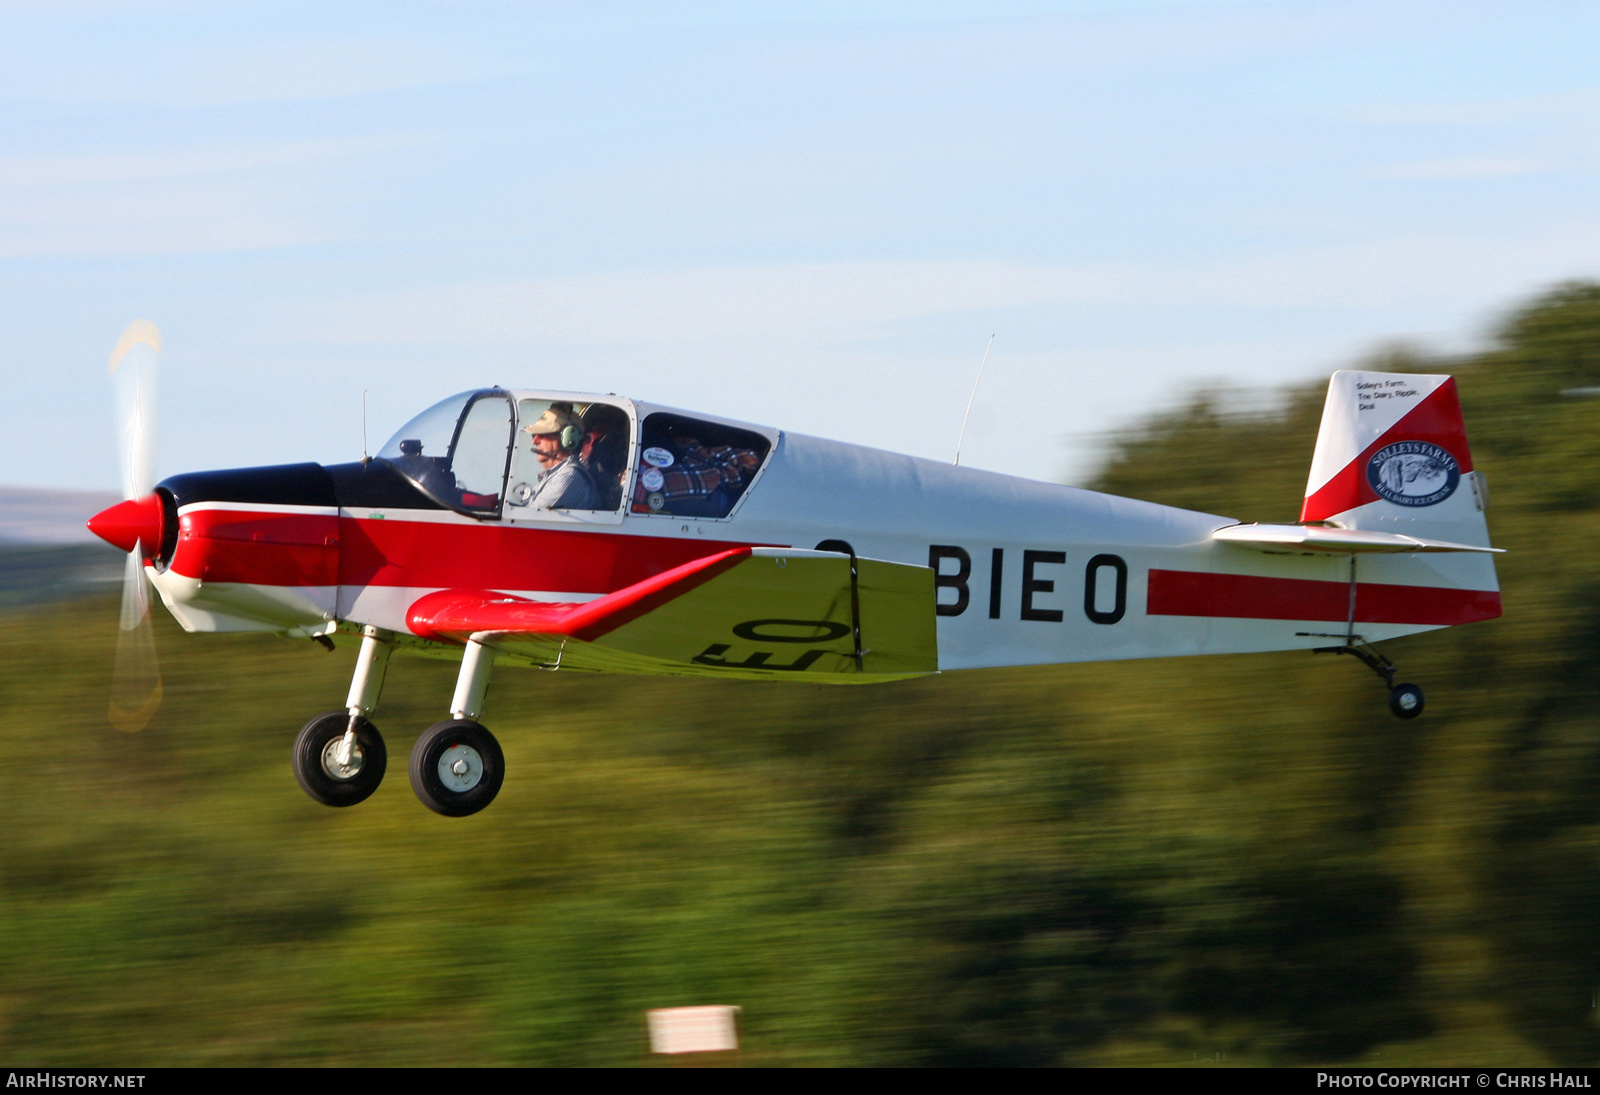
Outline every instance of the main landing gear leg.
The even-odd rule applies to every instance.
[[[1390,689],[1389,704],[1391,711],[1398,717],[1407,719],[1414,718],[1422,713],[1425,702],[1423,690],[1415,683],[1394,683],[1399,669],[1390,659],[1375,648],[1368,645],[1358,636],[1351,636],[1343,646],[1315,648],[1314,653],[1348,654],[1357,658],[1385,680]]]
[[[418,739],[410,755],[409,773],[414,791],[425,806],[445,816],[460,817],[480,812],[494,800],[503,781],[504,756],[494,736],[477,721],[481,714],[495,651],[476,640],[468,641],[450,710],[452,718],[429,727]]]
[[[311,798],[330,806],[351,806],[363,801],[375,791],[386,771],[386,747],[379,731],[367,718],[377,706],[392,645],[392,633],[368,625],[365,630],[345,710],[322,715],[308,722],[297,738],[293,756],[295,777]]]

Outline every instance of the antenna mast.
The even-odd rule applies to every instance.
[[[964,438],[965,431],[977,390],[995,337],[993,332],[985,350],[975,382],[964,414],[953,464],[959,467],[960,453]]]

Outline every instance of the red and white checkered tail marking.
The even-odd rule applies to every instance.
[[[1454,378],[1448,376],[1339,371],[1331,379],[1301,516],[1302,522],[1327,521],[1349,528],[1378,530],[1487,546],[1489,542],[1485,518],[1486,490],[1474,470]]]

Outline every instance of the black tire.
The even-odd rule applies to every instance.
[[[444,816],[462,817],[480,812],[495,799],[502,784],[505,767],[504,757],[498,742],[486,728],[472,720],[446,720],[431,727],[419,737],[410,755],[409,773],[413,788],[420,801],[430,809]]]
[[[1424,692],[1418,685],[1411,683],[1403,683],[1392,689],[1389,698],[1389,705],[1393,713],[1398,717],[1406,719],[1414,718],[1422,713],[1425,703]]]
[[[387,764],[386,746],[377,728],[365,718],[358,719],[350,775],[341,775],[332,758],[349,724],[349,713],[341,711],[323,715],[309,721],[298,735],[293,752],[293,767],[298,783],[312,799],[329,806],[344,807],[356,805],[371,796],[383,779]]]

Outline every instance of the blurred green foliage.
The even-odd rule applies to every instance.
[[[150,729],[124,737],[104,725],[116,606],[108,597],[9,608],[0,618],[5,753],[17,761],[0,804],[0,1053],[26,1064],[645,1064],[644,1009],[701,1002],[743,1006],[743,1064],[1593,1064],[1600,1055],[1600,683],[1600,488],[1600,401],[1560,393],[1600,385],[1600,287],[1575,285],[1552,292],[1510,317],[1490,351],[1459,361],[1399,350],[1367,364],[1458,375],[1477,467],[1490,477],[1506,614],[1501,620],[1389,644],[1390,653],[1429,690],[1429,712],[1410,724],[1388,715],[1379,681],[1348,660],[1289,654],[966,673],[867,689],[500,673],[486,717],[505,745],[510,778],[494,808],[467,820],[438,819],[413,800],[401,772],[413,734],[441,716],[454,667],[424,659],[395,661],[377,721],[391,744],[389,782],[359,809],[330,811],[301,794],[287,764],[294,730],[344,697],[352,654],[252,636],[189,637],[159,620],[168,700]],[[1226,394],[1205,394],[1114,441],[1096,488],[1253,520],[1295,517],[1320,413],[1321,387],[1287,391],[1280,406],[1240,414]]]

